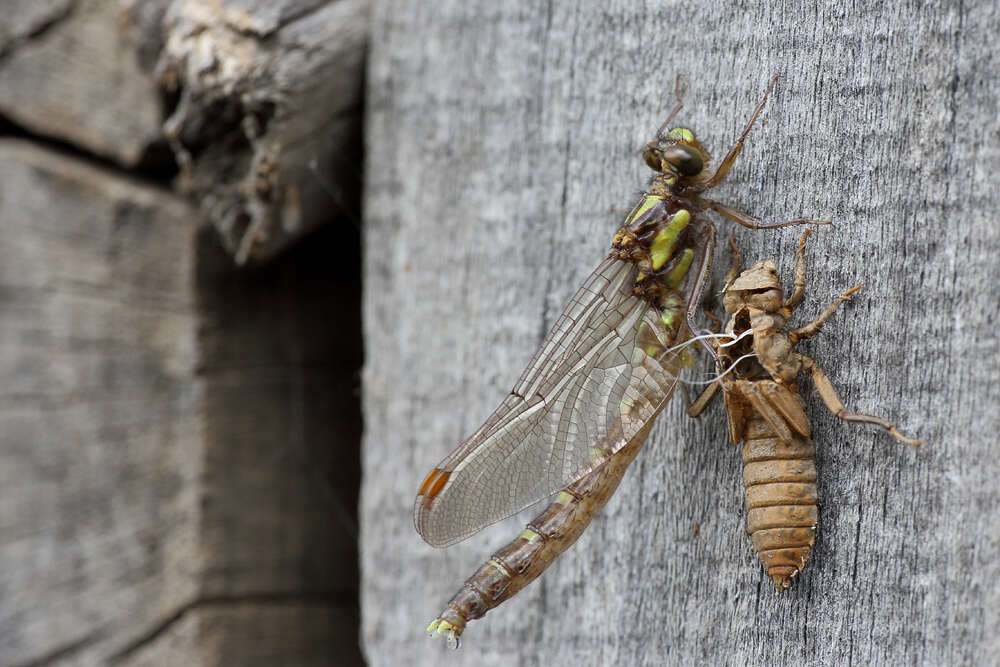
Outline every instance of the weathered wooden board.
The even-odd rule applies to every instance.
[[[226,247],[238,264],[263,263],[344,210],[354,215],[358,205],[363,77],[369,0],[220,0],[56,0],[30,3],[18,0],[0,20],[0,114],[25,132],[64,142],[127,167],[169,173],[176,161],[181,168],[176,187],[191,198],[215,225]]]
[[[66,142],[129,167],[137,166],[154,144],[162,141],[162,116],[161,99],[152,72],[160,41],[159,20],[169,0],[122,2],[118,0],[60,0],[45,2],[19,0],[11,6],[5,2],[0,41],[0,113],[27,130]]]
[[[175,101],[164,128],[182,168],[178,185],[201,204],[202,211],[212,220],[238,265],[264,262],[313,229],[345,211],[355,215],[360,179],[361,97],[370,0],[230,0],[208,3],[198,0],[174,0],[164,22],[164,48],[157,67],[161,81]]]
[[[4,378],[0,416],[0,650],[4,664],[46,664],[57,659],[91,661],[197,596],[199,564],[196,560],[199,506],[197,481],[204,464],[199,409],[203,388],[195,382],[197,322],[193,290],[195,228],[189,207],[174,197],[25,143],[5,140],[0,147],[0,375]]]
[[[356,557],[352,515],[359,429],[353,373],[358,364],[357,313],[357,252],[341,233],[322,236],[283,263],[258,272],[239,274],[189,206],[172,194],[24,142],[0,141],[0,375],[5,379],[0,404],[0,661],[4,664],[347,664],[357,661]]]
[[[363,646],[370,664],[846,664],[986,664],[1000,660],[1000,470],[993,439],[1000,426],[1000,350],[997,343],[1000,155],[996,2],[946,3],[907,9],[835,3],[665,5],[439,2],[434,7],[386,0],[374,12],[369,83],[365,228],[364,481],[361,510]],[[793,590],[776,596],[744,536],[739,453],[727,444],[720,405],[698,423],[683,418],[680,402],[669,406],[619,493],[573,549],[519,597],[469,626],[459,655],[424,637],[423,629],[472,570],[521,528],[512,520],[443,552],[424,545],[410,524],[411,501],[425,473],[483,420],[507,392],[574,289],[606,251],[613,231],[649,175],[637,153],[670,108],[675,74],[688,82],[681,119],[717,154],[728,149],[774,72],[784,77],[719,199],[767,218],[830,217],[837,225],[814,236],[806,318],[858,280],[869,287],[802,350],[823,364],[849,407],[890,417],[927,444],[910,450],[877,431],[839,423],[808,390],[817,446],[821,504],[818,548]],[[798,230],[754,233],[727,225],[749,258],[774,257],[790,277]]]

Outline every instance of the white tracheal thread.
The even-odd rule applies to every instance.
[[[728,333],[704,333],[686,340],[684,342],[662,351],[657,355],[661,357],[671,352],[682,349],[698,341],[708,339],[727,339],[729,342],[720,343],[719,347],[729,347],[745,337],[753,333],[753,329],[748,329],[738,336]]]
[[[677,380],[680,382],[687,385],[702,385],[711,384],[723,378],[729,373],[742,361],[749,358],[755,357],[756,353],[748,353],[735,360],[725,371],[706,380],[698,381],[679,379]]]
[[[719,347],[728,347],[735,344],[745,337],[753,334],[753,329],[747,329],[738,336],[728,333],[704,333],[691,338],[660,353],[661,357],[671,352],[682,349],[698,341],[707,339],[726,340],[726,342],[719,343]],[[721,373],[714,376],[706,380],[695,381],[678,378],[679,382],[691,386],[712,384],[723,378],[729,373],[742,361],[749,358],[756,357],[755,353],[748,353],[738,358]]]

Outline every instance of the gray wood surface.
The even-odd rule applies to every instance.
[[[195,227],[189,207],[175,197],[23,142],[6,139],[0,143],[0,370],[4,379],[0,415],[0,660],[5,665],[50,664],[76,660],[92,664],[197,596],[197,569],[190,562],[197,549],[197,483],[204,444],[199,435],[199,388],[193,384],[197,322],[193,290]]]
[[[0,112],[29,132],[63,141],[128,167],[136,167],[147,155],[151,146],[162,139],[162,112],[160,95],[151,72],[160,43],[159,21],[169,0],[150,0],[146,2],[119,2],[115,0],[49,0],[45,2],[18,1],[4,4],[4,15],[0,22],[0,46],[4,56],[0,61]]]
[[[0,665],[304,665],[359,664],[355,503],[359,476],[360,276],[357,235],[325,188],[357,183],[362,64],[368,27],[365,0],[226,0],[206,3],[181,0],[18,0],[2,4],[0,19],[0,296],[0,658]],[[265,267],[237,271],[205,216],[171,189],[164,117],[173,110],[168,129],[192,129],[185,172],[203,178],[198,202],[207,210],[240,187],[240,202],[266,218],[267,243],[250,244]],[[190,56],[198,80],[165,79]],[[299,247],[279,253],[308,229],[338,219]],[[246,121],[271,103],[267,129]],[[281,194],[297,188],[293,209]]]
[[[0,148],[0,438],[0,665],[305,665],[358,664],[357,561],[353,509],[359,466],[356,368],[359,364],[358,264],[355,243],[345,243],[343,232],[317,236],[282,263],[251,273],[236,273],[212,232],[183,200],[167,191],[24,141],[3,139]]]
[[[368,90],[365,244],[364,482],[362,504],[362,645],[370,664],[991,664],[1000,659],[1000,470],[994,440],[1000,425],[1000,370],[997,341],[1000,163],[996,38],[1000,25],[996,2],[940,3],[912,8],[822,3],[666,5],[444,1],[434,5],[385,0],[375,8]],[[469,626],[457,656],[422,631],[473,569],[520,530],[526,513],[442,552],[423,544],[410,523],[411,500],[426,473],[485,418],[506,394],[573,290],[607,250],[611,236],[650,174],[637,154],[672,105],[673,77],[684,75],[686,107],[679,118],[717,155],[727,150],[775,72],[783,76],[743,155],[716,198],[765,218],[822,217],[837,223],[812,238],[805,317],[815,314],[846,287],[863,280],[869,287],[802,349],[824,366],[849,408],[886,416],[927,444],[910,450],[881,432],[834,420],[812,391],[807,393],[817,447],[821,503],[818,545],[806,569],[789,593],[776,595],[744,536],[739,453],[727,443],[721,404],[696,423],[683,416],[680,400],[669,406],[616,496],[575,547],[518,597]],[[723,239],[733,233],[748,258],[775,257],[789,281],[799,231],[751,232],[720,222]]]
[[[57,139],[132,168],[141,162],[151,146],[162,139],[162,113],[160,96],[151,73],[160,39],[159,20],[169,0],[149,0],[142,2],[120,2],[116,0],[19,0],[4,3],[0,26],[0,113],[32,133]]]

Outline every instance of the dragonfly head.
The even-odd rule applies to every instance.
[[[667,176],[667,185],[673,185],[679,180],[695,180],[705,169],[709,161],[709,156],[697,140],[691,130],[684,128],[674,128],[665,134],[661,134],[643,149],[643,158],[650,168]]]

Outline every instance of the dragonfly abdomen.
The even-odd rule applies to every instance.
[[[792,432],[789,440],[783,440],[760,414],[753,414],[746,420],[747,430],[743,450],[745,499],[747,515],[746,528],[760,560],[779,591],[787,589],[793,579],[803,568],[809,556],[815,539],[818,516],[814,447],[811,439]]]
[[[468,622],[482,617],[490,610],[512,597],[539,576],[552,562],[575,542],[615,492],[626,470],[639,452],[653,424],[651,418],[640,432],[624,447],[598,469],[560,491],[549,505],[531,521],[519,536],[499,550],[470,577],[441,614],[428,628],[429,632],[445,635],[454,645]]]

